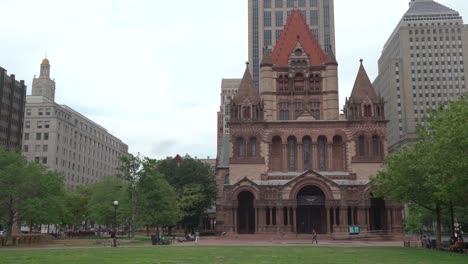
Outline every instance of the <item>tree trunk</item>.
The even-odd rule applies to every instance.
[[[451,223],[451,231],[452,237],[455,237],[455,231],[454,222],[455,224],[454,217],[454,210],[452,202],[450,202],[450,207]]]
[[[150,233],[149,228],[149,226],[146,226],[146,235],[149,236],[151,235],[148,233]]]
[[[438,203],[436,206],[436,237],[437,249],[442,249],[441,238],[441,211],[440,206]]]
[[[131,190],[132,198],[132,207],[131,226],[131,238],[134,239],[135,237],[135,231],[136,215],[136,211],[137,201],[136,192],[135,187],[136,189],[134,177],[133,175],[131,184],[132,192]]]

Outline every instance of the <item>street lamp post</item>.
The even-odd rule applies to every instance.
[[[113,203],[114,207],[114,234],[113,243],[113,247],[117,247],[117,240],[116,242],[117,236],[117,210],[118,204],[119,204],[117,200],[116,199]]]

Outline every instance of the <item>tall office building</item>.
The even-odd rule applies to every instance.
[[[41,64],[40,77],[33,79],[32,96],[27,96],[26,101],[24,124],[23,154],[28,160],[42,163],[50,168],[63,174],[65,178],[65,184],[67,188],[74,188],[79,185],[94,183],[104,176],[117,174],[117,169],[121,164],[119,157],[128,154],[128,146],[119,139],[110,134],[107,130],[66,105],[59,105],[54,101],[55,93],[55,81],[50,79],[50,65],[48,59],[44,59]]]
[[[263,49],[266,48],[272,50],[275,45],[292,10],[299,9],[301,13],[310,29],[324,51],[328,53],[330,46],[335,54],[334,1],[332,0],[248,0],[248,21],[249,43],[248,48],[250,68],[253,74],[253,78],[258,91],[260,62],[262,61]]]
[[[21,150],[23,122],[26,91],[26,87],[23,80],[17,81],[14,74],[8,76],[6,70],[0,67],[0,146],[10,150]]]
[[[388,130],[388,142],[391,151],[416,138],[416,129],[418,125],[424,125],[427,117],[433,109],[458,98],[467,91],[468,82],[465,76],[464,62],[468,62],[468,26],[463,24],[462,17],[458,12],[431,0],[412,0],[408,9],[385,45],[378,63],[380,73],[374,82],[374,86],[379,94],[385,98],[386,119],[390,121],[387,126]]]

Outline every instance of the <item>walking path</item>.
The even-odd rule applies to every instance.
[[[325,247],[403,247],[403,241],[359,241],[355,240],[351,241],[337,240],[319,240],[318,244],[312,244],[310,239],[304,237],[294,238],[296,237],[286,238],[260,236],[240,236],[238,237],[201,237],[200,239],[199,246],[302,246]],[[98,245],[75,245],[66,242],[72,240],[64,240],[64,244],[46,244],[34,246],[6,247],[0,247],[0,251],[7,250],[33,250],[56,249],[84,249],[101,248],[106,247],[102,244]],[[126,239],[122,239],[121,242],[120,248],[153,247],[150,242],[146,243],[132,244]],[[177,242],[168,246],[195,246],[195,242]]]

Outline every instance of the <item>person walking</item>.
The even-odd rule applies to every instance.
[[[315,240],[316,244],[318,244],[317,235],[316,230],[314,229],[312,229],[312,244],[313,244]]]
[[[199,238],[200,240],[199,235],[200,237],[199,231],[196,231],[195,234],[195,245],[198,245],[199,243]]]

